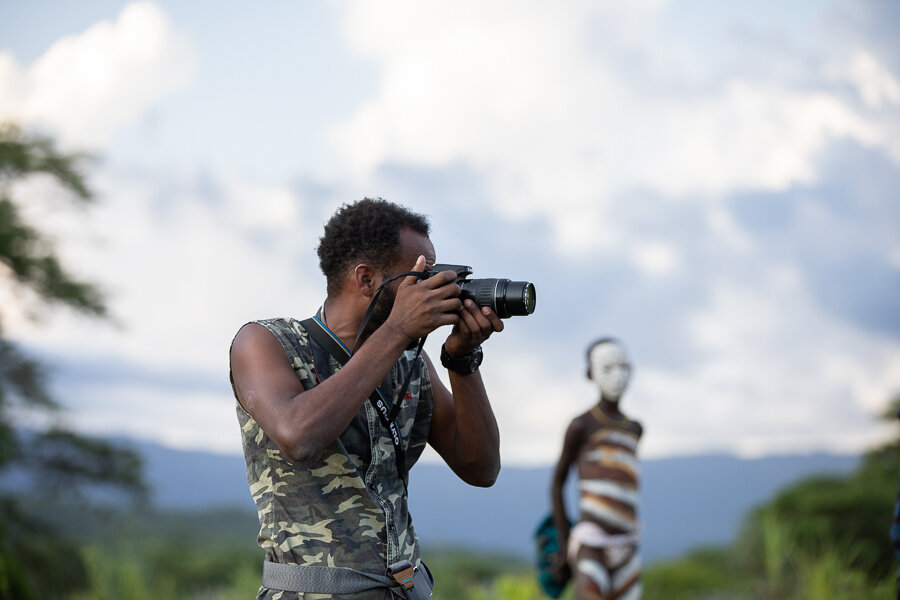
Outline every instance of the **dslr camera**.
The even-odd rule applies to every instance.
[[[431,269],[425,273],[423,278],[428,278],[440,272],[450,270],[456,273],[456,284],[461,288],[460,299],[471,299],[480,307],[489,307],[501,318],[508,318],[512,316],[523,316],[534,313],[536,298],[534,285],[529,282],[498,278],[466,279],[474,272],[470,266],[447,264],[435,264]]]

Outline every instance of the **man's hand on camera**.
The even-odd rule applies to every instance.
[[[470,299],[466,299],[462,304],[459,314],[459,318],[445,343],[445,348],[448,354],[453,357],[459,357],[469,354],[491,336],[492,333],[502,331],[504,326],[502,321],[494,311],[487,307],[480,307]]]
[[[444,271],[424,280],[411,276],[404,278],[399,285],[390,315],[385,324],[407,336],[410,341],[426,336],[442,325],[459,324],[462,304],[459,299],[460,287],[455,283],[456,275],[451,271]],[[421,272],[425,270],[426,261],[424,256],[420,256],[411,270]]]

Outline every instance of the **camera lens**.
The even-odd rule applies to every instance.
[[[506,303],[511,315],[527,315],[534,312],[536,301],[536,295],[534,286],[532,283],[521,281],[510,281],[507,288],[506,294]]]
[[[512,316],[523,316],[531,314],[535,310],[536,298],[534,285],[528,282],[505,279],[486,278],[463,281],[459,283],[461,290],[461,298],[471,298],[477,305],[489,307],[502,318],[508,318]]]

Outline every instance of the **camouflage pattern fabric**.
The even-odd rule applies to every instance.
[[[339,438],[306,461],[296,462],[288,459],[237,401],[236,409],[241,431],[249,488],[257,506],[260,525],[258,544],[266,551],[266,560],[291,564],[346,567],[369,573],[386,574],[387,566],[403,559],[419,564],[420,549],[408,508],[406,490],[397,470],[394,446],[374,407],[367,400]],[[415,369],[397,420],[406,450],[406,469],[411,468],[424,450],[428,435],[433,407],[433,397],[429,375],[422,359],[413,363],[414,351],[406,351],[390,374],[393,392],[399,389],[410,367]],[[271,319],[258,321],[278,338],[304,390],[309,390],[318,383],[308,334],[297,319]],[[344,598],[348,596],[288,592],[260,588],[258,598],[277,600]],[[390,591],[378,589],[352,596],[361,600],[390,598]],[[340,370],[340,364],[331,358],[332,373]]]

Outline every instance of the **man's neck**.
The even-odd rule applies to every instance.
[[[353,347],[364,312],[360,313],[354,304],[340,297],[328,297],[325,302],[323,311],[327,327],[349,348]],[[360,340],[360,346],[367,337],[364,333]]]

